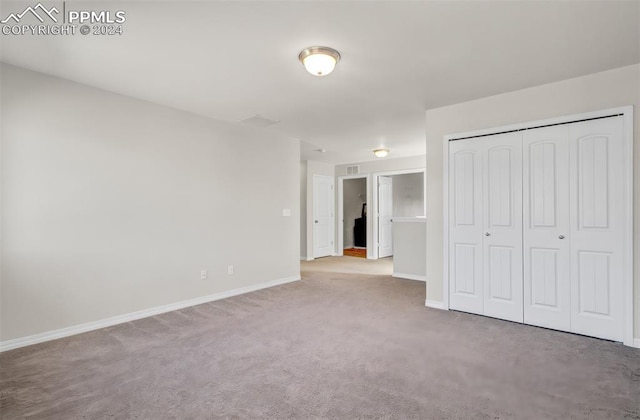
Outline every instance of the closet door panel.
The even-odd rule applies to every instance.
[[[485,170],[483,176],[484,189],[483,230],[483,275],[484,297],[484,315],[519,322],[523,322],[522,295],[522,133],[509,133],[476,139],[486,149],[483,154]]]
[[[623,122],[621,116],[570,124],[569,131],[570,142],[571,198],[571,254],[572,280],[571,331],[597,337],[621,341],[623,337],[623,298],[622,285],[624,261],[624,244],[626,199],[624,189]]]
[[[449,265],[450,280],[449,285],[450,308],[478,314],[483,314],[482,283],[482,162],[481,156],[482,148],[478,143],[470,139],[449,142],[450,163],[449,168],[449,194],[450,198],[449,211],[450,228],[449,233]]]
[[[569,160],[568,125],[526,130],[523,135],[523,204],[524,224],[523,228],[524,262],[524,323],[568,331],[570,327],[570,305],[571,301],[569,251]]]

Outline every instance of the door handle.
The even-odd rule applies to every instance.
[[[318,220],[315,220],[316,225],[318,222]]]
[[[565,236],[563,235],[559,235],[559,239],[561,239],[561,240],[565,238]]]
[[[487,236],[487,237],[491,235],[488,231],[487,233],[486,231],[485,236]]]

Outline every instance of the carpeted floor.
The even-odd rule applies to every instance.
[[[305,263],[302,281],[0,354],[1,418],[94,419],[306,418],[493,419],[640,419],[640,351],[614,343],[455,312],[446,312],[424,307],[424,283],[373,274],[359,275],[340,273],[341,262],[332,273],[330,260],[320,263],[325,271],[316,271],[317,262]]]
[[[391,276],[393,272],[393,257],[389,257],[380,259],[365,259],[337,257],[325,257],[309,261],[301,261],[301,269],[303,274],[322,273],[320,272],[331,273],[358,274],[383,275],[387,275]]]

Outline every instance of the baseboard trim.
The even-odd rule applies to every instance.
[[[399,273],[394,272],[391,277],[406,279],[413,280],[422,281],[426,282],[426,276],[415,275],[411,274]]]
[[[634,339],[631,346],[636,348],[640,348],[640,338],[634,338]]]
[[[315,258],[309,257],[300,256],[300,260],[303,261],[311,261]]]
[[[428,307],[436,309],[445,310],[447,309],[444,304],[444,302],[439,301],[435,301],[427,299],[425,301],[425,306]]]
[[[140,319],[197,305],[227,298],[251,292],[297,281],[302,278],[298,275],[274,280],[254,285],[239,288],[204,296],[155,307],[143,310],[68,327],[28,336],[0,342],[0,352],[2,352],[78,334]]]

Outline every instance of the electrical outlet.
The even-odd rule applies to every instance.
[[[208,276],[207,270],[206,269],[202,269],[200,275],[200,279],[202,280],[206,280]]]
[[[227,271],[228,275],[233,275],[234,273],[234,267],[233,265],[229,265]]]

